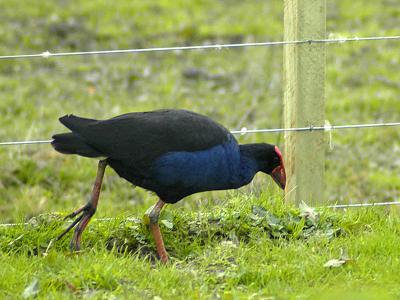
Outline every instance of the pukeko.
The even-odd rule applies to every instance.
[[[106,120],[87,119],[71,115],[63,116],[58,120],[72,132],[53,135],[52,145],[56,151],[66,154],[74,154],[99,159],[97,174],[90,201],[84,206],[67,216],[67,218],[76,218],[72,223],[59,237],[60,238],[76,226],[70,245],[71,250],[79,250],[82,233],[96,210],[105,169],[108,164],[118,175],[135,185],[154,192],[160,199],[150,210],[147,215],[151,232],[154,238],[158,254],[162,262],[168,262],[168,257],[158,224],[159,214],[165,203],[174,203],[189,195],[203,191],[235,189],[250,183],[256,173],[260,171],[270,175],[281,188],[285,188],[286,178],[282,156],[277,146],[264,143],[244,144],[239,145],[234,137],[226,128],[207,117],[187,110],[168,109],[145,112],[137,112],[125,114]]]

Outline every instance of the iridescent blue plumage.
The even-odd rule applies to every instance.
[[[254,158],[248,157],[241,150],[235,139],[229,138],[227,142],[213,147],[206,150],[191,152],[170,152],[158,158],[155,162],[153,168],[154,178],[159,188],[157,192],[162,197],[172,199],[166,199],[174,202],[172,198],[180,199],[193,193],[212,190],[221,190],[238,188],[250,182],[258,170],[258,165]],[[173,190],[175,195],[170,195]]]

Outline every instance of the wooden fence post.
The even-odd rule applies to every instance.
[[[325,119],[325,44],[315,44],[285,45],[284,50],[284,127],[302,127],[312,125],[318,126],[324,125]],[[285,155],[287,174],[286,199],[298,204],[302,201],[312,205],[324,202],[324,180],[325,158],[324,131],[315,132],[285,132]],[[325,39],[326,35],[326,0],[284,0],[284,34],[285,40]]]

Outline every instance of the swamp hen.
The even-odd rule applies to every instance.
[[[74,154],[99,159],[97,175],[90,202],[66,217],[75,219],[72,223],[58,238],[60,238],[75,227],[74,234],[70,244],[71,250],[79,250],[82,233],[96,210],[105,169],[108,164],[118,175],[135,185],[158,194],[159,200],[148,212],[149,227],[154,238],[159,257],[164,264],[168,259],[158,223],[160,212],[165,203],[175,203],[189,195],[203,191],[235,189],[248,184],[259,171],[269,174],[281,188],[285,188],[286,178],[282,156],[277,146],[264,143],[245,144],[239,145],[234,137],[226,128],[207,117],[187,110],[167,110],[129,113],[106,120],[87,119],[71,115],[63,116],[58,120],[72,132],[53,135],[52,147],[63,154]]]

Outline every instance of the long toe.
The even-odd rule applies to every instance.
[[[81,245],[80,247],[81,241],[81,237],[83,232],[87,226],[90,220],[93,215],[93,213],[89,212],[88,213],[84,215],[82,219],[76,227],[75,229],[73,238],[71,239],[70,246],[70,250],[73,251],[80,251]]]
[[[71,239],[70,246],[71,251],[80,251],[80,244],[81,236],[91,218],[95,212],[95,208],[90,205],[91,204],[86,204],[86,205],[75,211],[67,216],[66,218],[76,218],[72,222],[56,239],[59,240],[68,233],[71,229],[75,228],[73,238]]]

